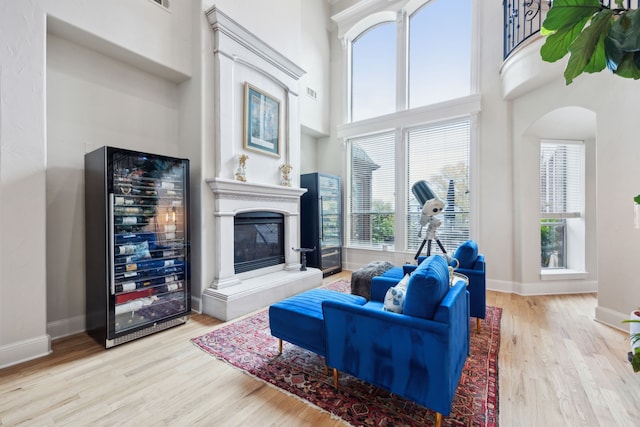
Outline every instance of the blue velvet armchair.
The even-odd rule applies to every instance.
[[[464,282],[459,282],[450,288],[448,265],[441,256],[431,256],[418,266],[409,279],[406,290],[403,311],[399,313],[384,310],[384,297],[390,286],[397,283],[379,276],[372,280],[371,300],[364,305],[353,304],[337,301],[323,301],[323,310],[326,345],[326,363],[334,369],[334,383],[338,387],[338,371],[344,372],[436,411],[436,424],[441,425],[442,417],[450,414],[452,401],[469,351],[469,297]]]
[[[473,240],[467,240],[460,245],[456,250],[453,257],[459,261],[455,272],[465,275],[469,280],[468,289],[470,296],[470,317],[476,317],[476,326],[477,332],[480,332],[481,322],[486,316],[486,268],[484,255],[479,253],[477,243]],[[390,280],[388,285],[393,286],[406,274],[411,274],[417,267],[412,264],[406,264],[401,267],[395,267],[382,274],[383,278]],[[421,255],[418,259],[418,266],[426,257]],[[456,267],[455,261],[452,261],[451,266]]]

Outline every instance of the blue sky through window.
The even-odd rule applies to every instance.
[[[472,9],[471,0],[455,0],[455,14],[451,11],[452,1],[432,0],[412,15],[410,19],[409,43],[409,77],[410,81],[409,90],[410,107],[413,108],[462,97],[470,94],[471,33],[472,29],[471,15]]]
[[[395,112],[396,59],[396,22],[386,22],[371,28],[354,41],[352,51],[352,120],[355,121]]]
[[[409,109],[467,96],[471,93],[471,57],[472,7],[471,0],[455,0],[455,13],[451,13],[452,2],[443,0],[431,0],[411,15],[409,22],[409,68],[408,73]],[[391,113],[396,111],[397,26],[395,22],[386,22],[377,25],[364,32],[352,44],[352,122]]]

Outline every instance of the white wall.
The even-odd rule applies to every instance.
[[[0,363],[0,367],[21,360],[44,355],[49,351],[49,341],[46,332],[46,292],[45,175],[46,153],[45,126],[45,14],[38,1],[31,0],[20,2],[0,2],[0,9],[0,136]]]
[[[302,7],[302,2],[307,0],[246,0],[242,1],[232,0],[202,0],[203,11],[215,6],[270,46],[277,49],[280,53],[296,64],[300,64],[302,47],[301,42],[302,24],[300,19]],[[311,0],[315,3],[319,0]]]
[[[299,64],[307,73],[301,78],[300,91],[300,122],[305,128],[323,136],[328,136],[330,132],[329,109],[331,99],[330,86],[330,59],[331,33],[328,27],[330,22],[329,7],[328,2],[321,1],[303,1],[300,20],[303,28],[301,43],[303,47]],[[307,87],[316,92],[317,99],[310,97],[307,93]]]

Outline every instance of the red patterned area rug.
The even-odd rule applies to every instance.
[[[277,339],[270,334],[267,309],[258,313],[223,326],[209,333],[191,340],[199,348],[255,377],[284,390],[342,419],[353,426],[434,426],[436,417],[433,411],[341,372],[339,391],[333,388],[332,372],[326,373],[324,358],[289,343],[283,343],[283,354],[279,356]],[[476,333],[475,319],[471,319],[471,353],[466,362],[454,400],[451,414],[443,419],[443,426],[480,426],[493,427],[498,425],[498,354],[500,343],[500,324],[502,308],[487,306],[486,320],[482,321],[481,334]],[[350,292],[349,280],[340,280],[325,287],[343,292]]]

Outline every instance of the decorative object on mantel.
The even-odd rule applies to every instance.
[[[238,157],[239,161],[239,165],[235,173],[236,180],[244,182],[246,182],[246,162],[249,157],[248,155],[244,154],[243,154]]]
[[[307,270],[307,266],[306,253],[314,251],[317,248],[313,247],[315,248],[293,248],[291,249],[295,251],[301,253],[301,264],[300,271],[305,271]]]
[[[281,164],[279,168],[282,174],[282,176],[280,184],[283,186],[291,187],[291,182],[290,173],[293,169],[291,165],[289,164]]]
[[[629,338],[631,345],[631,352],[628,353],[628,360],[631,362],[634,372],[640,372],[640,306],[637,310],[631,312],[629,320],[624,320],[623,323],[630,323],[630,333]]]

